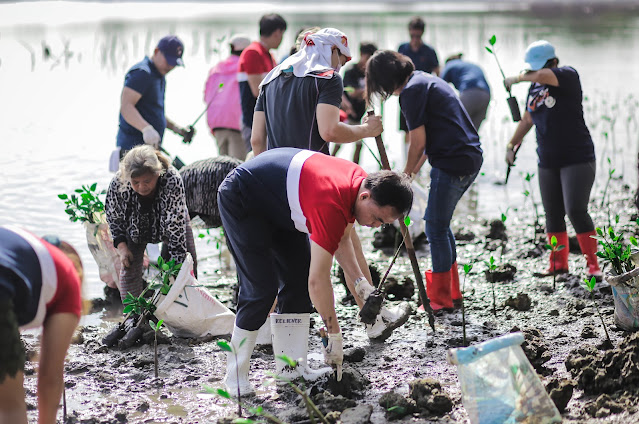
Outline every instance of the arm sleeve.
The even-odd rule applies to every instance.
[[[320,80],[321,87],[318,100],[318,103],[327,104],[335,106],[339,108],[341,104],[343,89],[342,77],[335,73],[332,79],[328,80]]]
[[[106,217],[113,239],[113,244],[116,249],[120,242],[126,242],[126,203],[120,191],[121,183],[119,179],[119,171],[114,177],[111,182],[108,189],[105,201],[105,211]]]
[[[343,213],[339,210],[335,204],[327,204],[322,207],[314,209],[311,216],[307,217],[311,223],[312,232],[309,238],[328,252],[333,255],[336,251],[345,229],[348,224],[347,220]]]
[[[176,263],[183,263],[185,259],[187,250],[186,239],[186,208],[185,191],[183,181],[180,175],[171,167],[165,175],[167,179],[166,190],[163,195],[168,197],[166,203],[167,209],[162,212],[161,224],[166,238],[168,239],[168,248],[171,259],[175,259]]]
[[[265,86],[263,86],[257,98],[255,108],[254,110],[257,111],[263,112],[264,110],[264,92]]]
[[[71,313],[81,318],[82,307],[81,282],[72,261],[61,251],[57,248],[46,243],[45,246],[49,252],[54,262],[56,270],[57,286],[55,295],[47,305],[47,317],[56,313]]]
[[[260,55],[257,51],[253,50],[248,50],[242,55],[242,59],[239,68],[240,72],[243,72],[250,75],[259,74],[266,72],[263,65],[263,61]]]
[[[126,75],[125,80],[124,86],[129,88],[143,95],[147,90],[150,84],[151,80],[148,73],[141,69],[133,69]]]
[[[405,117],[408,129],[410,131],[421,126],[426,124],[427,117],[426,116],[426,106],[428,99],[428,95],[427,91],[418,90],[418,87],[414,86],[403,90],[400,96],[400,102],[401,110]]]
[[[581,87],[579,76],[575,69],[567,66],[559,68],[551,68],[552,72],[554,73],[557,78],[559,84],[559,88],[570,96],[575,97],[581,99],[582,92]]]

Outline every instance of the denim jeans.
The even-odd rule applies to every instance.
[[[434,166],[431,170],[431,181],[427,207],[424,218],[426,222],[426,235],[430,246],[433,272],[447,272],[456,260],[456,244],[450,225],[453,213],[459,200],[475,179],[479,172],[464,176],[458,176],[452,175]]]

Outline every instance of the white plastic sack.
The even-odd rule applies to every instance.
[[[411,185],[413,192],[413,203],[411,211],[409,213],[411,224],[408,228],[412,240],[414,240],[423,233],[425,232],[425,224],[424,217],[427,205],[428,197],[428,192],[417,182],[414,179],[411,183]],[[399,231],[399,221],[394,224]]]
[[[214,336],[232,334],[236,315],[223,305],[204,288],[200,287],[192,272],[193,264],[192,256],[188,253],[177,277],[173,283],[170,290],[166,296],[161,295],[158,300],[157,308],[154,314],[158,319],[162,319],[171,332],[177,337],[203,337],[207,335]]]
[[[98,266],[100,279],[112,288],[119,288],[119,278],[121,267],[121,262],[117,251],[113,245],[112,237],[107,222],[95,223],[84,222],[88,247]]]
[[[639,276],[636,275],[639,273],[639,267],[620,276],[607,274],[605,278],[607,282],[611,285],[614,299],[614,315],[615,323],[621,328],[628,331],[634,331],[639,329]]]

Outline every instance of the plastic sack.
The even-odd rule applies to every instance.
[[[88,247],[92,255],[98,266],[100,279],[110,287],[119,289],[119,279],[121,267],[121,262],[117,251],[113,245],[112,237],[107,222],[95,223],[84,222]]]
[[[409,213],[411,224],[408,228],[410,235],[413,240],[425,232],[425,224],[424,217],[428,199],[428,192],[417,182],[413,180],[411,184],[413,192],[413,202],[411,210]],[[399,228],[399,221],[394,224],[398,230]]]
[[[612,288],[614,303],[614,315],[615,323],[621,328],[625,330],[632,331],[639,329],[639,267],[633,270],[620,275],[607,274],[605,278]]]
[[[188,253],[186,258],[180,269],[179,273],[166,296],[160,295],[154,315],[159,319],[163,319],[165,324],[174,335],[180,337],[203,337],[209,335],[214,336],[232,334],[235,318],[235,314],[223,305],[208,292],[205,288],[199,287],[199,283],[193,275],[193,259]]]
[[[523,334],[519,332],[506,335],[466,348],[448,349],[448,362],[457,366],[462,395],[462,401],[472,424],[513,424],[518,423],[539,424],[560,423],[562,419],[556,407],[546,392],[544,387],[520,346],[524,339]]]

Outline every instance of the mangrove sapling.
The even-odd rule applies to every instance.
[[[503,253],[505,248],[506,242],[506,241],[503,237],[501,241],[500,252],[500,265],[503,261]],[[501,221],[504,226],[504,235],[506,230],[505,223],[507,219],[507,214],[502,212],[501,215]],[[507,213],[509,208],[508,207],[506,211]]]
[[[524,177],[524,191],[523,193],[526,198],[530,198],[532,203],[535,214],[534,232],[532,240],[534,245],[536,238],[538,229],[541,227],[538,209],[538,205],[535,200],[533,193],[533,189],[531,181],[535,174],[527,173]]]
[[[58,198],[64,201],[66,207],[65,211],[69,216],[69,220],[73,222],[81,221],[79,222],[99,223],[103,222],[104,203],[98,196],[106,194],[106,190],[97,191],[97,182],[90,185],[83,185],[79,188],[74,190],[75,194],[58,194]]]
[[[230,353],[235,356],[235,362],[237,365],[237,352],[235,347],[230,343],[224,340],[218,340],[217,344],[222,350]],[[238,414],[239,417],[243,417],[242,416],[241,391],[239,385],[239,367],[236,366],[236,380],[238,383],[237,392]],[[240,341],[240,345],[236,348],[238,349],[242,347],[246,340],[246,337]],[[227,394],[227,396],[223,396],[229,398],[228,393],[218,388],[218,393],[223,392]]]
[[[488,261],[484,261],[484,263],[488,268],[488,274],[490,277],[490,281],[492,290],[493,304],[493,313],[495,317],[497,316],[496,309],[495,283],[495,273],[497,266],[494,259],[492,255]]]
[[[517,122],[521,120],[521,117],[518,103],[516,98],[512,94],[509,87],[507,90],[510,96],[507,100],[509,106],[513,121]],[[495,52],[496,36],[492,35],[493,36],[489,39],[489,43],[491,47],[485,46],[485,48],[489,53],[493,55],[504,80],[506,79],[505,75],[502,69],[499,61]],[[508,176],[511,166],[509,165],[507,173],[506,182],[507,184]]]
[[[602,197],[601,207],[605,206],[605,201],[608,188],[615,172],[615,168],[612,168],[611,160],[608,156],[607,160],[609,169],[608,172],[608,176],[604,189]]]
[[[633,254],[633,245],[635,248],[639,247],[639,243],[633,235],[629,237],[630,244],[626,244],[622,234],[616,234],[612,226],[606,230],[598,227],[596,230],[597,236],[592,236],[597,240],[602,249],[596,253],[598,257],[603,259],[606,264],[610,264],[613,274],[620,275],[633,270],[635,267],[631,257]],[[616,223],[620,222],[617,214],[615,218]],[[639,225],[639,219],[635,222]]]
[[[465,283],[468,275],[473,267],[472,263],[464,264],[464,275],[461,292],[462,294],[461,302],[462,320],[463,342],[463,346],[466,347],[468,346],[466,330],[465,309],[464,298],[465,300]]]
[[[220,227],[220,232],[216,235],[211,234],[210,230],[206,228],[205,232],[198,233],[198,238],[204,239],[208,236],[209,237],[206,241],[207,245],[212,242],[215,242],[215,247],[218,252],[218,261],[221,269],[222,265],[222,245],[226,240],[224,231],[223,227]]]
[[[160,329],[161,328],[164,321],[163,320],[159,320],[156,324],[150,323],[151,328],[154,330],[154,360],[155,378],[158,378],[158,361],[157,340],[157,334]]]
[[[553,270],[552,268],[553,282],[553,291],[556,290],[556,260],[554,260],[557,253],[567,247],[564,245],[558,245],[557,237],[553,235],[550,240],[550,244],[546,244],[545,247],[548,250],[550,250],[553,258],[552,262]]]
[[[588,278],[584,279],[585,284],[587,289],[590,293],[591,298],[595,306],[598,315],[601,321],[608,342],[612,347],[612,342],[609,336],[605,323],[598,307],[598,305],[595,299],[593,290],[596,284],[596,277],[592,276],[590,280]]]

